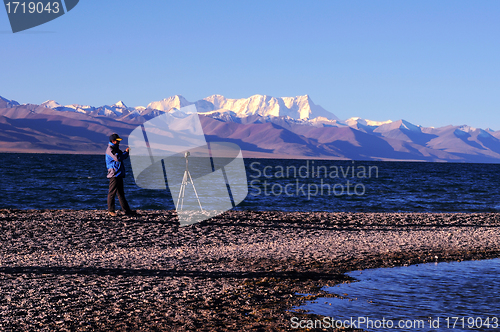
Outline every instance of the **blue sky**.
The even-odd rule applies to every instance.
[[[179,93],[192,102],[216,93],[231,98],[245,98],[255,94],[264,94],[279,97],[309,94],[313,101],[343,119],[354,116],[376,120],[403,119],[425,126],[464,125],[500,130],[500,1],[186,1],[81,1],[70,13],[50,22],[24,32],[12,34],[5,11],[0,9],[0,36],[2,43],[0,54],[0,95],[24,103],[40,103],[51,98],[63,104],[77,103],[98,106],[123,100],[129,106],[141,106]]]

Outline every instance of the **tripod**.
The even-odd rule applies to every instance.
[[[195,186],[188,168],[188,157],[190,156],[190,152],[186,150],[185,155],[186,163],[186,167],[181,184],[178,198],[176,208],[178,211],[183,209],[183,205],[184,201],[186,187],[188,183],[191,183],[199,205],[201,211],[203,212],[203,209],[196,190]],[[179,210],[179,202],[181,203],[180,208]]]

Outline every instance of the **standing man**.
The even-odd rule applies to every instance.
[[[123,179],[125,176],[125,169],[123,161],[129,157],[129,152],[130,148],[127,148],[124,153],[119,149],[119,145],[122,140],[118,134],[114,133],[109,138],[109,144],[106,151],[106,164],[108,172],[106,177],[110,179],[109,190],[107,199],[108,211],[111,216],[117,216],[115,209],[115,197],[117,194],[121,206],[126,215],[134,215],[137,213],[131,210],[125,197],[124,190],[124,184]]]

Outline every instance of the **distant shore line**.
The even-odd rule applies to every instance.
[[[273,160],[271,159],[286,160],[307,160],[330,161],[345,161],[368,162],[405,162],[428,163],[460,164],[500,164],[500,161],[496,162],[475,162],[463,161],[441,160],[430,160],[408,159],[379,158],[377,159],[354,159],[330,156],[314,156],[294,155],[276,154],[271,152],[266,153],[242,150],[244,160],[245,159],[266,159]],[[97,156],[104,155],[106,145],[103,144],[103,152],[94,150],[88,150],[76,151],[64,150],[58,151],[41,149],[13,150],[0,150],[0,154],[27,154],[50,155],[93,155]]]

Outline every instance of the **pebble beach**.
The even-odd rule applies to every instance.
[[[492,213],[465,214],[459,213],[355,213],[230,211],[206,221],[181,228],[174,211],[139,210],[137,216],[110,216],[104,210],[20,210],[0,209],[0,331],[284,331],[291,330],[290,317],[309,314],[290,310],[308,299],[326,295],[320,288],[351,280],[343,273],[360,269],[397,266],[439,261],[454,261],[500,257],[500,214]],[[306,297],[297,294],[311,294]]]

